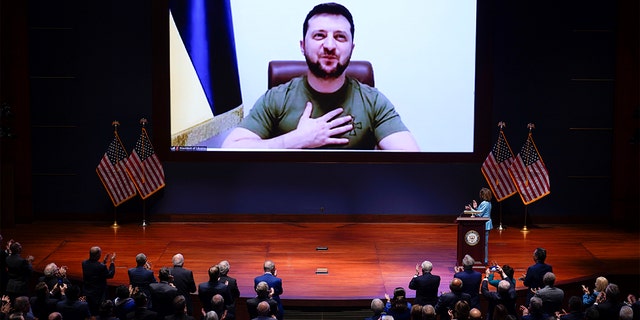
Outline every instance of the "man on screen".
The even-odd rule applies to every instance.
[[[309,68],[308,74],[271,89],[258,99],[248,115],[237,128],[233,129],[223,143],[222,148],[294,149],[313,148],[338,148],[367,150],[378,149],[420,151],[417,143],[388,99],[376,89],[363,84],[354,79],[346,77],[345,71],[349,63],[354,46],[353,40],[354,30],[353,18],[348,9],[338,3],[326,3],[315,6],[308,14],[303,25],[303,38],[300,42],[300,47]]]

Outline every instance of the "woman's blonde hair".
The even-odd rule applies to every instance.
[[[594,290],[600,292],[604,292],[604,291],[608,285],[609,284],[607,279],[606,278],[601,276],[601,277],[596,278],[595,286]]]

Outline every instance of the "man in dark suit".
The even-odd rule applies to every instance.
[[[79,299],[80,288],[74,285],[69,285],[64,291],[65,298],[57,303],[57,311],[61,313],[64,319],[73,320],[85,320],[89,319],[92,315],[89,309],[88,303]]]
[[[32,263],[34,258],[29,255],[26,259],[21,256],[22,248],[21,244],[18,242],[13,242],[10,247],[10,255],[6,259],[6,263],[8,275],[8,279],[6,291],[13,302],[17,296],[29,296],[29,283],[33,272]]]
[[[543,279],[544,275],[548,272],[553,272],[552,266],[545,263],[547,253],[544,248],[535,248],[533,255],[533,259],[535,262],[535,264],[528,267],[526,274],[519,279],[523,281],[524,285],[528,287],[526,300],[525,304],[528,305],[531,298],[534,294],[533,292],[540,288],[544,287]]]
[[[139,292],[134,293],[133,298],[135,302],[136,307],[135,311],[128,313],[125,320],[160,320],[157,313],[147,308],[148,304],[148,297],[144,293],[139,291]]]
[[[416,290],[416,294],[414,303],[423,306],[428,304],[435,306],[438,300],[438,290],[440,283],[440,276],[431,274],[433,267],[432,263],[429,261],[423,261],[421,265],[416,265],[416,272],[409,284],[409,289]],[[422,275],[419,274],[421,270]]]
[[[198,296],[205,313],[213,310],[212,298],[217,294],[221,295],[224,301],[226,307],[234,302],[227,285],[219,281],[220,274],[218,264],[210,267],[208,271],[209,277],[209,281],[198,284]]]
[[[501,280],[498,285],[496,293],[488,289],[488,278],[486,277],[482,280],[481,289],[482,295],[487,299],[488,303],[487,319],[493,319],[493,312],[496,305],[501,304],[506,308],[507,312],[511,315],[517,316],[516,309],[516,291],[515,289],[508,280]]]
[[[599,315],[599,319],[618,319],[620,310],[623,305],[621,293],[618,285],[613,283],[609,283],[605,289],[604,293],[601,293],[596,300],[596,302],[590,308],[596,309]]]
[[[246,300],[247,310],[249,314],[249,318],[252,319],[258,316],[257,307],[260,302],[265,301],[270,305],[271,315],[276,315],[278,304],[275,300],[270,297],[270,292],[268,284],[262,280],[255,288],[257,296]]]
[[[554,315],[557,311],[558,312],[562,311],[562,309],[564,298],[564,292],[562,289],[555,287],[555,283],[556,277],[552,272],[548,272],[543,276],[543,281],[544,287],[537,290],[535,295],[542,299],[543,303],[543,308],[546,314]]]
[[[219,262],[218,266],[220,271],[220,281],[227,285],[234,300],[234,309],[235,307],[235,302],[240,298],[240,292],[237,284],[237,280],[234,278],[229,276],[228,273],[230,269],[230,263],[226,260],[224,260]]]
[[[148,264],[146,255],[144,253],[140,253],[136,255],[136,267],[128,269],[128,275],[130,284],[133,288],[137,288],[146,295],[149,300],[150,305],[147,307],[151,307],[150,292],[149,285],[152,283],[158,283],[154,275],[150,265]]]
[[[6,287],[8,279],[8,275],[6,265],[6,259],[10,253],[10,246],[15,240],[11,239],[6,243],[6,247],[0,250],[0,295],[4,295],[6,291]],[[0,234],[0,245],[3,238]]]
[[[170,284],[172,278],[171,277],[170,269],[166,267],[162,267],[159,271],[159,283],[150,283],[151,301],[151,310],[157,312],[159,317],[163,318],[169,315],[174,314],[173,301],[176,296],[178,291],[176,287]]]
[[[482,273],[481,273],[472,269],[476,261],[469,255],[464,255],[462,262],[462,268],[456,267],[454,278],[458,278],[463,281],[462,291],[470,295],[471,298],[470,303],[470,308],[479,308],[479,294],[480,286],[482,279]]]
[[[184,258],[182,254],[178,253],[173,256],[172,261],[174,267],[170,269],[173,279],[173,283],[178,291],[178,295],[184,296],[188,315],[193,315],[193,306],[191,294],[196,292],[196,285],[194,279],[193,273],[191,270],[184,268]]]
[[[435,312],[439,315],[441,320],[450,320],[449,311],[454,309],[455,304],[459,301],[463,300],[469,303],[471,298],[469,294],[462,292],[463,283],[461,279],[457,278],[453,278],[449,286],[451,292],[444,293],[439,296],[438,301],[435,305]]]
[[[91,314],[98,315],[99,307],[105,298],[107,287],[107,279],[112,279],[115,274],[115,253],[107,254],[102,263],[99,261],[101,256],[101,247],[95,246],[90,248],[89,259],[82,261],[83,279],[83,293],[89,306]],[[107,261],[110,264],[107,266]]]
[[[190,316],[186,314],[186,300],[184,296],[182,295],[177,295],[174,299],[172,303],[173,308],[174,312],[173,314],[164,318],[166,320],[194,320],[194,317]],[[200,318],[204,320],[204,317]]]
[[[263,266],[264,274],[255,278],[254,279],[254,288],[260,282],[264,281],[268,284],[270,289],[272,289],[272,298],[278,302],[278,306],[277,319],[282,320],[284,315],[284,311],[280,297],[283,292],[282,279],[277,277],[277,272],[276,267],[274,262],[270,260],[265,261]]]

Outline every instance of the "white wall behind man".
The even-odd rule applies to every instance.
[[[476,2],[461,0],[401,0],[391,1],[345,0],[339,2],[347,7],[353,15],[355,27],[353,60],[367,60],[373,63],[376,87],[390,99],[406,124],[415,136],[422,150],[432,152],[473,152]],[[306,0],[281,0],[269,1],[247,0],[233,0],[231,4],[243,102],[246,114],[258,97],[264,93],[267,87],[267,65],[270,60],[304,60],[299,45],[302,35],[302,24],[307,13],[319,2]]]

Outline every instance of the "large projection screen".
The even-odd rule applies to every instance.
[[[391,3],[359,0],[339,1],[353,13],[355,27],[353,59],[372,62],[376,87],[392,102],[405,124],[417,140],[421,154],[470,155],[477,151],[478,113],[476,91],[477,10],[475,1],[445,1],[399,0]],[[335,154],[348,151],[324,150],[231,150],[221,148],[220,144],[226,133],[249,112],[255,102],[267,89],[267,64],[273,60],[304,60],[300,47],[304,17],[318,1],[285,0],[281,1],[234,0],[230,1],[242,104],[228,113],[236,120],[229,120],[229,115],[212,115],[175,26],[170,11],[166,16],[169,49],[170,133],[172,140],[168,143],[173,154],[182,151],[211,151],[215,153],[232,153],[240,157],[247,152],[287,154],[291,153],[322,152]],[[203,123],[210,123],[212,118],[222,118],[223,128],[202,134],[194,140],[176,143],[175,134],[194,128]],[[380,153],[381,151],[352,151],[348,153]]]

